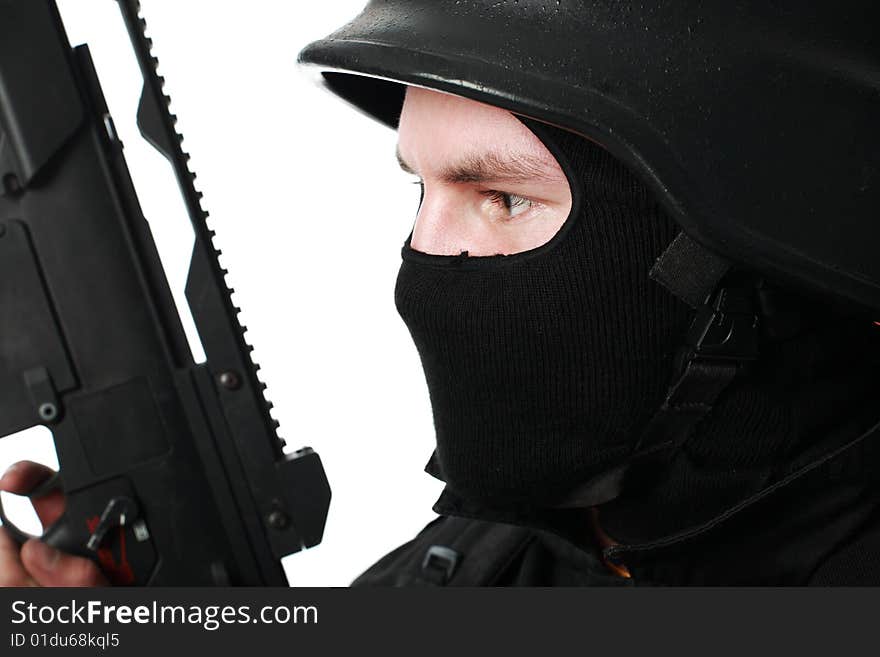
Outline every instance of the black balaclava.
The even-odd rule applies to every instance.
[[[396,290],[396,304],[418,348],[428,383],[437,438],[436,460],[443,478],[453,492],[466,499],[500,505],[523,502],[531,506],[551,506],[575,486],[608,467],[626,461],[644,425],[660,406],[671,380],[674,359],[694,312],[647,276],[651,266],[677,234],[677,227],[632,173],[599,146],[570,132],[522,119],[556,157],[569,178],[573,210],[558,234],[543,246],[519,254],[482,257],[428,255],[411,249],[407,240]]]

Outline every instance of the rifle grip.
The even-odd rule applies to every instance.
[[[122,585],[143,584],[148,581],[156,564],[157,556],[153,545],[148,536],[135,539],[130,527],[112,525],[111,530],[116,533],[111,537],[108,531],[103,532],[93,549],[89,549],[87,542],[100,520],[99,516],[83,515],[79,497],[92,498],[93,488],[68,497],[64,513],[39,536],[32,535],[22,530],[9,520],[0,501],[0,519],[14,541],[20,545],[33,538],[63,552],[87,558],[95,562],[114,584]],[[23,496],[31,499],[40,497],[56,490],[63,490],[60,474],[55,473]],[[102,540],[105,533],[119,549],[117,554]],[[98,491],[98,500],[105,499],[106,492]]]
[[[7,516],[0,498],[0,520],[3,526],[17,544],[22,545],[32,538],[42,540],[52,547],[68,552],[72,551],[79,552],[75,546],[71,546],[65,539],[69,537],[69,532],[65,531],[63,526],[65,517],[63,515],[54,523],[45,529],[41,536],[31,535],[17,527]],[[56,490],[63,490],[60,474],[56,472],[41,482],[30,491],[20,495],[29,499],[38,498]]]

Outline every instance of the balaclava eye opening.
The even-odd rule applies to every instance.
[[[595,474],[628,458],[643,427],[660,406],[670,383],[674,360],[694,311],[647,277],[651,266],[679,231],[644,185],[622,164],[597,145],[578,135],[527,119],[522,119],[557,159],[568,177],[572,195],[572,212],[558,234],[542,247],[514,255],[481,257],[427,255],[413,250],[407,240],[395,293],[397,308],[409,329],[422,360],[431,400],[437,439],[436,460],[448,488],[464,498],[493,504],[522,503],[546,507]]]

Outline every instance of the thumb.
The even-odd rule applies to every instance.
[[[42,586],[53,587],[83,587],[106,586],[108,582],[95,563],[86,558],[65,554],[37,539],[31,539],[26,542],[21,550],[21,560],[24,567],[35,581]]]

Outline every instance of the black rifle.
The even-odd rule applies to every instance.
[[[145,81],[137,118],[142,135],[169,159],[181,188],[196,235],[186,294],[208,361],[195,364],[146,220],[143,216],[87,46],[71,48],[54,0],[0,0],[0,437],[40,424],[52,428],[61,475],[32,495],[63,483],[66,513],[41,536],[49,545],[95,559],[115,583],[145,585],[286,585],[280,558],[321,541],[331,493],[318,455],[308,448],[285,455],[230,295],[187,162],[136,0],[118,0]],[[29,538],[7,521],[0,505],[0,520],[19,542]]]

